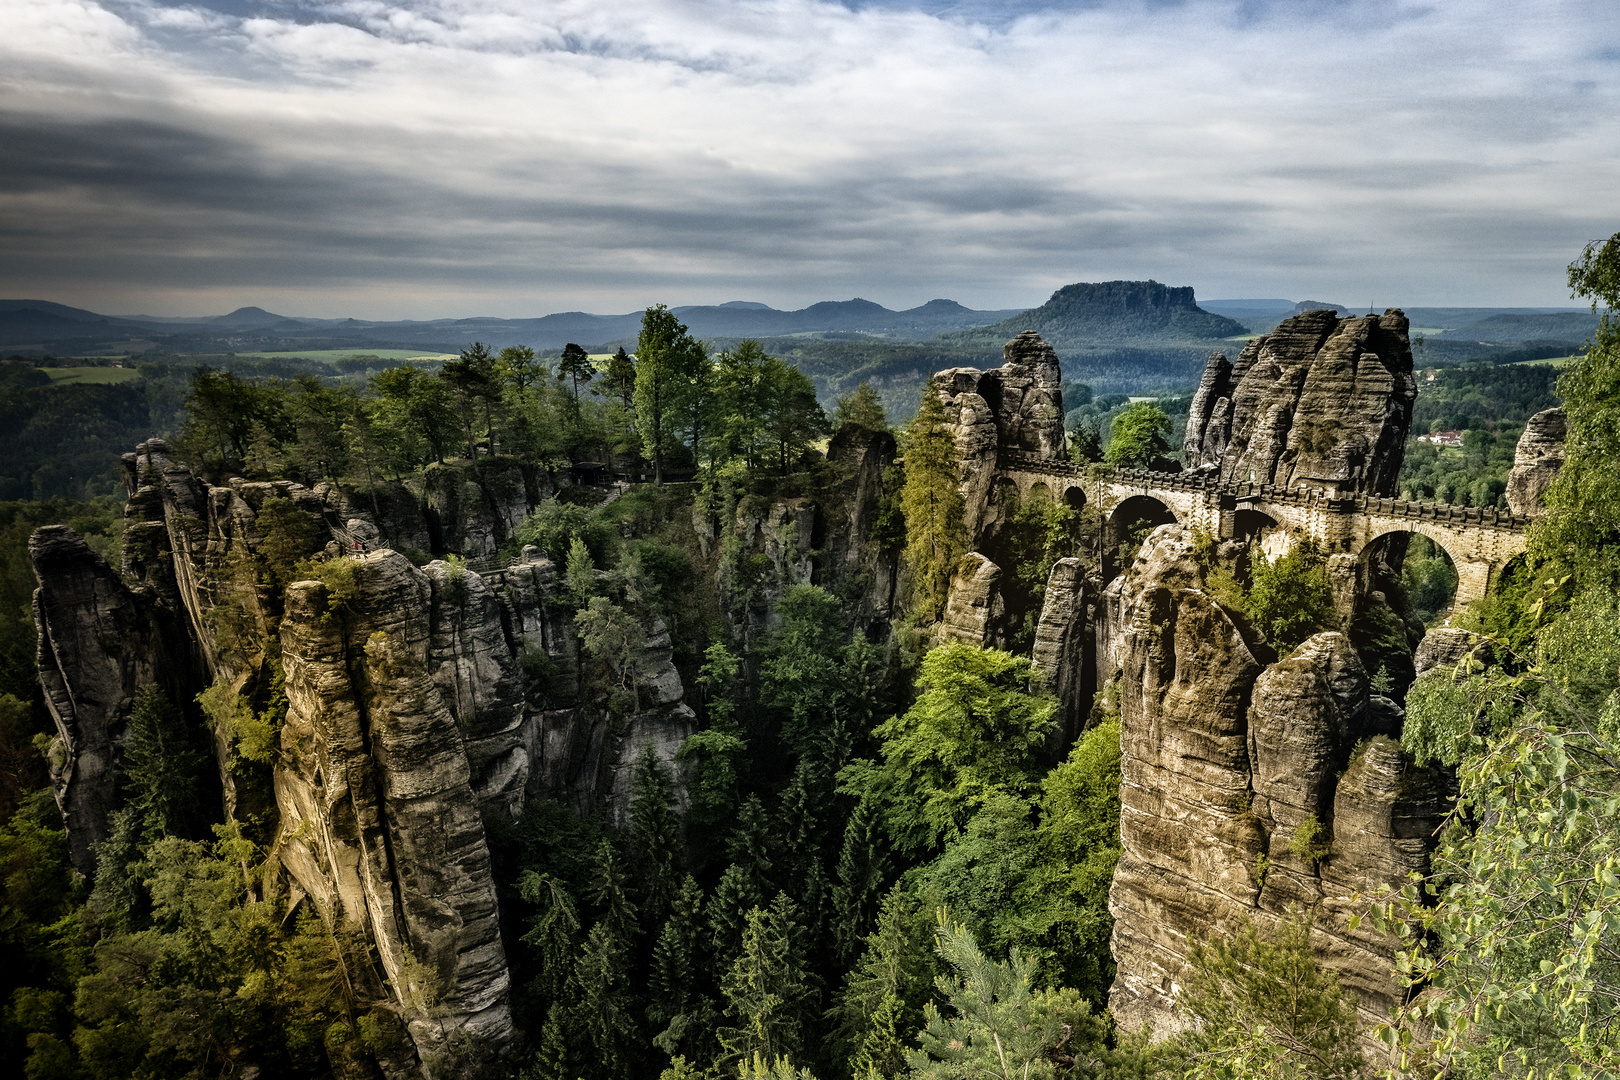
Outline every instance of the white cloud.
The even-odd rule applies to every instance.
[[[1153,276],[1213,295],[1347,296],[1345,302],[1561,303],[1562,267],[1585,240],[1612,232],[1620,157],[1620,34],[1608,3],[1544,2],[1530,11],[1477,2],[1336,4],[1126,3],[1039,10],[988,25],[957,13],[807,2],[427,0],[195,5],[11,0],[0,9],[0,123],[26,155],[0,168],[0,291],[110,307],[192,311],[248,301],[315,314],[527,313],[750,297],[788,305],[856,294],[900,306],[947,294],[975,306],[1023,306],[1068,280]]]

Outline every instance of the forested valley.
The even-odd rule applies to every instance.
[[[1527,365],[1448,367],[1419,388],[1399,484],[1404,497],[1491,508],[1501,503],[1517,437],[1530,416],[1561,401],[1569,415],[1568,455],[1523,557],[1485,600],[1451,618],[1489,644],[1417,682],[1369,662],[1375,691],[1403,698],[1405,751],[1448,770],[1457,800],[1427,876],[1366,898],[1413,993],[1375,1030],[1313,949],[1308,912],[1276,929],[1228,926],[1192,946],[1194,976],[1177,991],[1191,1029],[1157,1042],[1111,1015],[1110,890],[1121,847],[1121,685],[1099,685],[1073,717],[1029,657],[1053,563],[1095,553],[1107,539],[1097,510],[1038,495],[1011,501],[989,551],[1003,571],[1006,649],[941,639],[949,589],[970,551],[954,440],[939,396],[910,379],[911,416],[890,387],[859,381],[824,409],[812,378],[769,341],[709,350],[664,307],[648,309],[637,347],[608,357],[474,346],[439,366],[358,366],[343,378],[197,369],[84,453],[121,455],[168,425],[167,453],[213,490],[256,483],[258,546],[231,571],[264,625],[213,609],[220,650],[255,657],[252,673],[183,698],[160,672],[130,701],[108,833],[78,869],[48,773],[62,747],[37,678],[30,533],[65,524],[112,570],[152,565],[151,533],[109,488],[32,480],[38,501],[0,504],[0,819],[2,1074],[41,1078],[515,1076],[528,1080],[1134,1077],[1611,1076],[1620,1066],[1620,641],[1619,327],[1604,319],[1591,350],[1562,374]],[[578,639],[576,673],[537,647],[518,655],[520,697],[550,703],[567,677],[598,690],[604,716],[641,717],[651,710],[637,657],[666,648],[691,721],[671,759],[640,752],[610,803],[558,792],[482,818],[516,1035],[493,1057],[470,1035],[434,1043],[408,1018],[446,1015],[447,976],[416,955],[386,964],[363,936],[329,920],[278,867],[277,787],[289,707],[285,627],[339,635],[365,624],[357,563],[387,546],[467,604],[469,578],[543,561],[554,569],[546,609]],[[1332,622],[1325,559],[1308,544],[1270,561],[1256,547],[1224,555],[1207,535],[1194,538],[1201,585],[1280,660]],[[1081,376],[1063,384],[1068,460],[1078,467],[1177,468],[1191,380],[1158,386],[1154,401],[1094,392]],[[392,519],[399,493],[451,492],[419,529],[325,537],[287,483]],[[1439,551],[1415,543],[1389,595],[1420,628],[1446,616],[1456,577]],[[1619,235],[1571,268],[1575,287],[1610,310],[1620,304]],[[798,536],[799,507],[844,517],[876,488],[837,565],[828,526]],[[529,511],[477,534],[452,511],[480,498]],[[351,665],[397,675],[391,635],[378,629]],[[35,369],[6,364],[5,385],[46,396]],[[1331,856],[1309,829],[1293,836],[1306,865]],[[1447,429],[1464,431],[1460,449],[1415,440]],[[1126,566],[1150,529],[1114,541]],[[125,466],[144,485],[152,453]],[[456,718],[469,742],[485,717]]]

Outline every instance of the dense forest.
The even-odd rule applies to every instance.
[[[827,411],[802,353],[748,340],[711,352],[662,307],[649,309],[633,356],[474,347],[438,367],[357,365],[341,379],[203,367],[177,386],[143,371],[143,390],[76,400],[123,426],[74,452],[114,454],[172,418],[175,452],[200,476],[350,483],[361,492],[461,461],[515,460],[538,475],[593,469],[648,482],[612,499],[592,485],[560,486],[505,542],[549,553],[588,659],[610,673],[654,617],[668,625],[702,725],[678,750],[689,788],[650,755],[637,767],[624,827],[553,801],[532,801],[516,823],[486,820],[523,1051],[520,1060],[486,1063],[489,1074],[549,1080],[746,1078],[1369,1077],[1350,994],[1314,960],[1304,920],[1274,935],[1247,928],[1201,945],[1181,1005],[1200,1029],[1155,1045],[1111,1018],[1108,889],[1120,851],[1119,687],[1102,687],[1073,745],[1063,745],[1055,698],[1024,654],[929,641],[945,581],[965,551],[955,451],[936,395],[897,428],[875,380],[845,387]],[[144,687],[132,706],[121,807],[90,877],[74,873],[43,765],[52,745],[33,672],[26,535],[39,524],[68,523],[116,565],[123,526],[107,497],[0,505],[0,649],[0,918],[3,1075],[47,1077],[387,1076],[406,1041],[392,1012],[367,1006],[364,948],[293,903],[264,865],[264,838],[219,813],[213,743],[222,737],[244,777],[273,760],[284,687],[250,703],[210,690],[195,704]],[[1620,769],[1616,671],[1620,669],[1620,481],[1608,465],[1620,451],[1620,327],[1604,320],[1592,351],[1556,381],[1571,418],[1570,456],[1526,557],[1485,602],[1457,617],[1493,646],[1408,698],[1407,746],[1454,769],[1459,797],[1431,877],[1380,899],[1372,914],[1404,941],[1400,964],[1421,994],[1381,1032],[1399,1074],[1606,1077],[1620,1067]],[[763,568],[722,545],[710,576],[682,532],[696,501],[733,516],[773,496],[814,498],[837,480],[820,448],[829,439],[897,439],[903,455],[875,531],[912,575],[911,607],[881,633],[857,624],[843,595],[813,584],[788,588],[765,625],[747,618]],[[1414,430],[1466,429],[1462,458],[1410,452],[1402,482],[1412,494],[1494,505],[1518,424],[1553,400],[1547,368],[1450,369],[1420,394]],[[1173,454],[1186,398],[1131,402],[1080,367],[1064,392],[1075,459],[1146,466]],[[1328,618],[1323,560],[1309,547],[1212,584],[1283,656]],[[1033,603],[1055,558],[1078,552],[1096,525],[1063,505],[1033,501],[1016,509],[1002,542]],[[324,559],[287,510],[258,571],[275,596],[308,574],[342,597],[345,561]],[[1620,303],[1620,236],[1576,264],[1573,283],[1611,308]],[[48,438],[75,420],[53,413],[34,369],[8,370]],[[912,406],[932,360],[885,345],[892,367]],[[542,655],[525,659],[537,685],[554,676]],[[34,469],[31,495],[61,494]]]

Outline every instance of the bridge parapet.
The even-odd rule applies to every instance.
[[[1448,504],[1364,495],[1341,495],[1324,489],[1287,487],[1257,482],[1220,482],[1200,473],[1170,473],[1139,469],[1120,469],[1047,459],[1031,454],[1005,451],[998,455],[998,466],[1005,471],[1080,479],[1139,490],[1206,493],[1234,501],[1253,501],[1272,505],[1306,507],[1331,514],[1357,514],[1436,522],[1522,533],[1531,522],[1530,518],[1494,508],[1465,507]]]

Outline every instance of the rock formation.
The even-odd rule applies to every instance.
[[[967,530],[974,543],[998,522],[992,497],[998,450],[1026,453],[1045,459],[1060,457],[1065,447],[1059,361],[1051,347],[1034,331],[1023,331],[1004,345],[1004,366],[986,371],[963,367],[942,371],[933,376],[933,385],[942,398],[962,462],[961,482],[965,501]]]
[[[512,1049],[509,982],[484,831],[485,817],[515,819],[528,800],[548,795],[622,819],[627,813],[631,771],[648,746],[667,765],[695,725],[663,621],[650,616],[626,677],[634,706],[611,709],[600,666],[582,658],[572,607],[557,600],[558,574],[549,559],[531,547],[511,566],[482,576],[459,562],[434,561],[421,568],[382,544],[388,535],[485,554],[513,531],[537,485],[500,461],[430,476],[425,500],[383,499],[284,481],[205,484],[153,440],[124,459],[130,495],[123,567],[115,572],[67,528],[41,529],[32,540],[42,680],[58,730],[51,769],[76,868],[94,873],[94,845],[106,836],[122,770],[121,750],[136,688],[154,682],[201,724],[194,700],[207,687],[262,710],[280,671],[288,701],[274,766],[243,763],[224,724],[213,729],[225,815],[248,830],[327,920],[359,930],[387,976],[376,988],[410,1033],[418,1060],[392,1063],[389,1075],[457,1075]],[[812,527],[805,508],[777,502],[752,527],[781,579],[808,578]],[[324,554],[344,566],[342,595],[318,581],[291,581],[298,559]]]
[[[996,624],[1002,611],[997,590],[1001,574],[1000,568],[979,552],[970,552],[961,561],[952,575],[940,630],[942,638],[984,648],[991,644]]]
[[[353,560],[359,602],[338,600],[321,582],[299,582],[289,588],[281,638],[288,704],[275,787],[283,825],[274,854],[330,923],[360,927],[376,950],[420,1056],[426,1060],[454,1051],[460,1073],[482,1059],[503,1057],[514,1037],[509,1001],[509,983],[479,796],[485,794],[504,807],[501,790],[475,791],[476,742],[504,720],[507,709],[465,727],[443,694],[445,634],[434,634],[435,593],[446,591],[442,574],[437,582],[391,550]],[[450,695],[466,714],[473,702]]]
[[[1508,476],[1505,494],[1509,509],[1516,515],[1529,516],[1542,513],[1541,496],[1556,477],[1564,462],[1567,419],[1563,408],[1551,408],[1537,413],[1529,419],[1516,447],[1514,465]]]
[[[1079,736],[1084,717],[1082,712],[1095,689],[1094,638],[1087,632],[1092,623],[1094,608],[1085,566],[1079,558],[1060,558],[1053,566],[1047,583],[1032,652],[1033,663],[1059,702],[1064,746],[1069,745]]]
[[[1365,925],[1350,927],[1367,902],[1356,899],[1427,865],[1430,835],[1447,805],[1439,777],[1416,767],[1382,729],[1393,703],[1370,694],[1367,673],[1343,634],[1320,632],[1284,659],[1272,662],[1229,612],[1203,591],[1179,526],[1164,526],[1151,537],[1119,597],[1122,749],[1122,857],[1110,894],[1117,975],[1109,1006],[1126,1029],[1146,1024],[1163,1036],[1186,1026],[1175,1005],[1191,940],[1234,931],[1244,918],[1271,924],[1295,909],[1314,912],[1313,947],[1353,993],[1369,1020],[1388,1014],[1402,993],[1392,968],[1393,943]]]
[[[1405,314],[1389,308],[1382,316],[1341,318],[1331,310],[1310,311],[1285,320],[1272,331],[1249,342],[1234,365],[1219,353],[1211,356],[1191,405],[1184,446],[1185,466],[1191,470],[1211,470],[1222,480],[1325,489],[1339,493],[1393,494],[1416,390]]]

